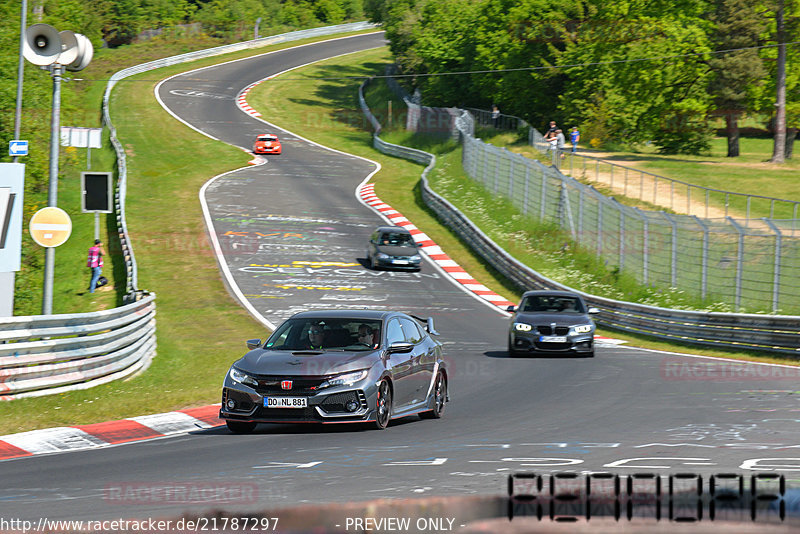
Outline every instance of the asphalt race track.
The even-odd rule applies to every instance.
[[[214,508],[243,511],[303,503],[420,497],[430,495],[503,494],[508,473],[527,472],[697,473],[781,474],[800,480],[800,398],[796,373],[778,366],[743,365],[608,345],[598,347],[595,359],[509,358],[505,355],[507,315],[468,294],[428,261],[419,273],[373,272],[363,265],[367,235],[384,220],[355,197],[355,189],[376,169],[372,163],[320,147],[243,112],[236,105],[236,95],[250,84],[287,69],[329,57],[383,45],[382,34],[369,34],[281,51],[173,77],[159,86],[159,99],[179,119],[222,142],[249,149],[257,132],[276,132],[283,142],[283,154],[213,180],[203,194],[233,282],[258,313],[274,325],[300,309],[363,307],[391,308],[434,317],[451,365],[451,401],[442,420],[396,420],[386,431],[372,431],[346,425],[312,426],[261,425],[253,435],[232,435],[223,427],[178,436],[88,451],[28,457],[1,462],[0,514],[25,519],[101,519],[168,516]],[[230,488],[233,499],[194,504],[178,498],[156,498],[157,489],[176,484]],[[243,344],[231,348],[231,362],[246,350]],[[132,489],[140,490],[134,498],[122,498]]]

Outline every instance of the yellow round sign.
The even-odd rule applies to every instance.
[[[56,247],[64,243],[71,234],[72,226],[71,220],[68,214],[62,209],[55,207],[46,207],[36,212],[32,217],[29,224],[29,231],[34,241],[41,246],[46,247]]]

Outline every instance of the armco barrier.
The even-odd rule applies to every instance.
[[[105,311],[73,314],[11,317],[0,322],[0,399],[7,400],[24,397],[38,396],[91,387],[131,375],[147,368],[155,353],[155,295],[151,294],[131,304]]]
[[[110,310],[88,313],[0,318],[0,400],[53,394],[71,390],[84,389],[129,376],[148,367],[156,351],[155,295],[138,288],[136,261],[127,230],[125,211],[127,171],[125,153],[111,121],[109,102],[111,91],[117,82],[127,77],[154,69],[227,53],[306,38],[367,29],[376,27],[368,23],[354,23],[288,33],[171,57],[131,67],[114,74],[107,85],[103,100],[103,121],[110,131],[110,138],[117,154],[118,176],[115,194],[115,205],[118,233],[126,269],[126,305]]]
[[[455,207],[429,187],[426,175],[436,162],[433,155],[422,151],[385,142],[375,133],[373,146],[382,153],[414,160],[427,166],[421,177],[421,194],[426,205],[435,212],[440,220],[459,234],[485,261],[511,281],[522,291],[537,289],[554,289],[574,291],[582,295],[590,306],[596,307],[601,311],[596,320],[599,325],[617,330],[674,341],[708,346],[766,351],[800,357],[800,316],[789,316],[703,312],[661,308],[599,297],[578,291],[543,276],[515,259],[499,246]],[[359,89],[359,101],[364,113],[373,119],[363,95],[364,82]],[[462,135],[470,135],[468,131],[462,131]]]

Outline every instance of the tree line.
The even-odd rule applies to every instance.
[[[383,23],[400,70],[421,90],[425,104],[486,108],[496,103],[504,113],[521,116],[534,125],[545,125],[551,118],[566,126],[581,125],[582,138],[598,146],[633,145],[652,141],[662,153],[702,153],[708,149],[714,122],[724,120],[729,156],[739,155],[739,122],[745,117],[763,119],[765,128],[774,133],[776,147],[773,162],[790,156],[800,117],[800,50],[794,42],[800,34],[800,0],[435,0],[365,0],[364,9],[370,20]]]

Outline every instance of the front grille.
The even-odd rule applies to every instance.
[[[273,408],[264,408],[262,407],[254,417],[266,420],[275,421],[320,421],[315,409],[311,407],[299,409]]]
[[[569,331],[569,326],[556,326],[554,332],[550,325],[537,325],[536,327],[539,333],[542,335],[548,336],[553,335],[564,336],[568,335]]]
[[[534,345],[537,350],[548,351],[564,351],[568,350],[572,348],[572,343],[543,343],[535,342]]]
[[[270,376],[260,376],[256,377],[258,384],[254,389],[262,396],[278,394],[288,396],[310,396],[315,395],[318,391],[318,387],[325,381],[325,377],[296,377],[272,375]],[[281,382],[286,380],[292,381],[292,388],[288,390],[282,389]]]
[[[364,393],[360,391],[351,391],[349,392],[339,393],[328,396],[321,404],[320,407],[327,413],[353,413],[346,410],[345,406],[349,401],[354,400],[359,404],[359,409],[366,409],[367,405]]]

